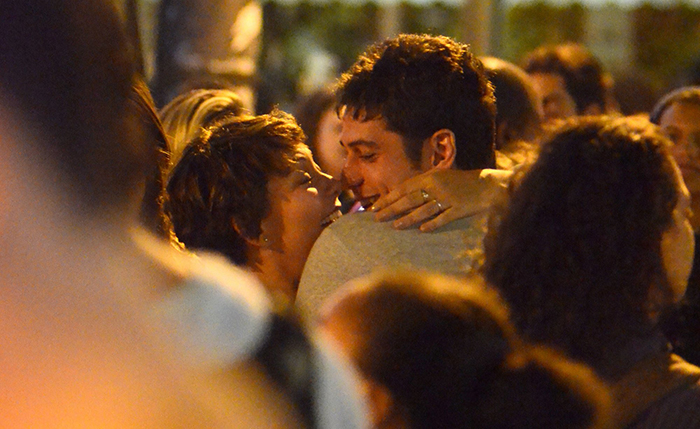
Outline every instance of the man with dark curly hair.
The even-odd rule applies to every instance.
[[[348,153],[342,176],[344,182],[364,208],[369,209],[381,197],[386,195],[403,182],[426,172],[451,169],[472,170],[494,167],[495,100],[481,63],[470,51],[468,46],[443,36],[402,35],[371,46],[341,78],[337,91],[342,128],[340,142]],[[314,245],[303,274],[298,295],[298,304],[303,314],[311,316],[326,296],[348,280],[367,273],[377,266],[407,266],[458,274],[468,271],[472,258],[464,250],[478,246],[483,232],[477,217],[463,218],[429,234],[422,234],[416,229],[397,231],[385,223],[375,223],[370,213],[348,215],[328,228]],[[410,194],[417,212],[434,216],[451,209],[443,199],[442,205],[437,196],[420,189]]]

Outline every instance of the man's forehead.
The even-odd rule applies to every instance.
[[[343,146],[348,147],[359,145],[372,146],[376,146],[386,138],[386,134],[390,132],[384,119],[380,117],[368,120],[358,120],[349,114],[345,114],[341,119],[341,126],[340,141]]]

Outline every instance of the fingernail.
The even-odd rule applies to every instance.
[[[394,221],[392,225],[395,229],[403,229],[405,225],[404,224],[402,221],[398,220],[396,221]]]

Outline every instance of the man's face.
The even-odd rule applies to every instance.
[[[556,119],[564,119],[577,114],[575,101],[567,91],[563,77],[557,74],[551,73],[540,73],[536,72],[529,75],[541,100],[544,114],[544,119],[548,121]]]
[[[351,112],[343,114],[340,141],[347,152],[347,156],[342,175],[344,185],[352,191],[355,197],[365,208],[369,207],[380,197],[389,193],[396,185],[422,172],[408,158],[404,150],[403,137],[397,133],[387,130],[387,125],[384,119],[380,118],[364,121],[353,119]]]

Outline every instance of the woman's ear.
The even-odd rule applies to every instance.
[[[270,247],[271,243],[269,235],[265,233],[265,230],[263,229],[258,237],[251,237],[246,234],[238,225],[234,219],[231,219],[232,226],[239,236],[244,239],[246,243],[250,246],[260,249]]]
[[[440,129],[431,136],[424,145],[423,150],[423,172],[435,168],[442,169],[451,169],[455,161],[456,153],[456,143],[454,133],[448,129]]]

